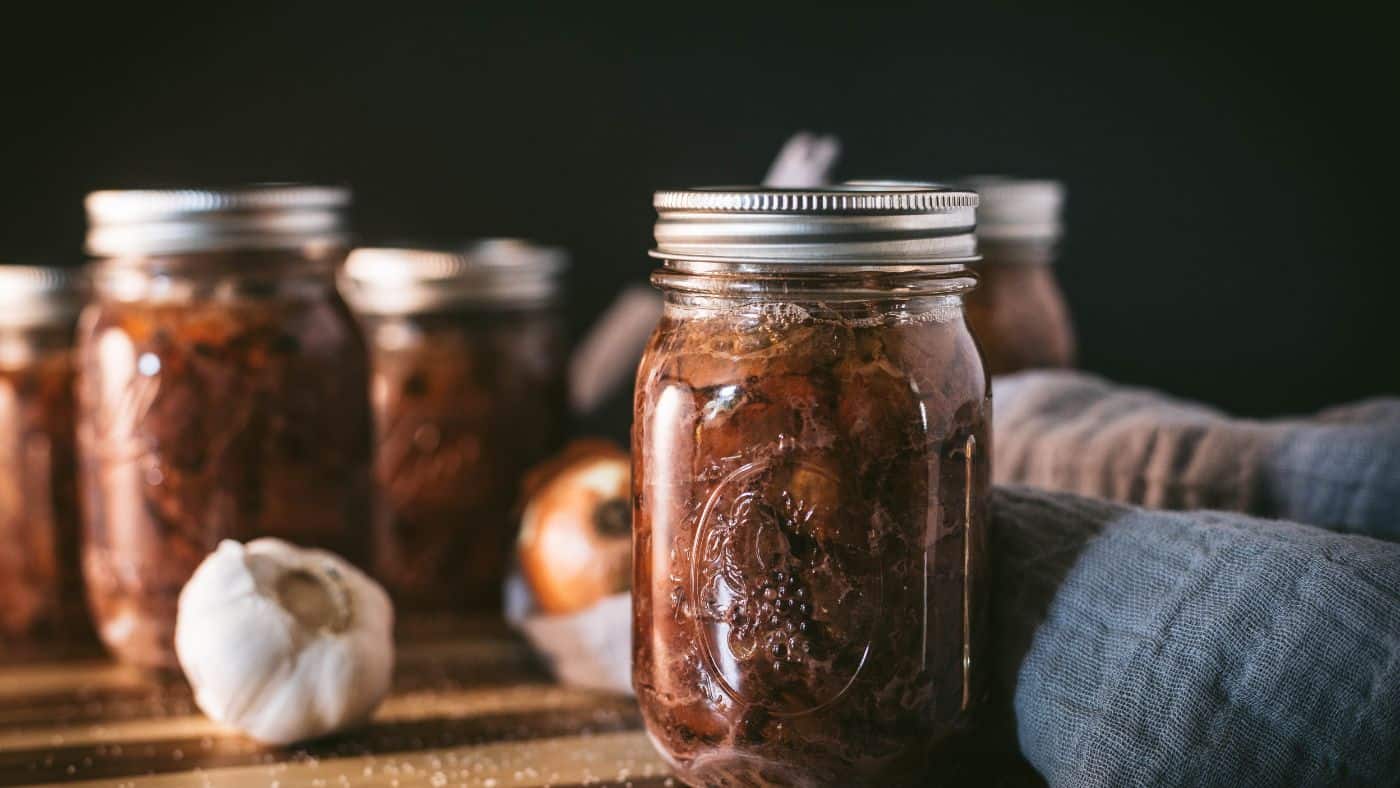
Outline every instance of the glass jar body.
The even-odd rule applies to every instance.
[[[838,276],[826,281],[794,281],[789,277],[742,285],[743,294],[668,293],[665,313],[639,369],[634,419],[634,683],[648,731],[683,780],[694,785],[886,785],[918,782],[939,741],[964,727],[984,694],[986,589],[984,510],[988,480],[990,391],[978,350],[964,319],[959,292],[914,295]]]
[[[1054,249],[1047,243],[982,241],[983,260],[974,266],[979,275],[979,287],[968,297],[968,319],[981,345],[990,374],[997,375],[1035,368],[1068,368],[1075,364],[1075,339],[1069,311],[1051,264]]]
[[[332,270],[341,253],[327,252],[236,252],[108,261],[96,267],[96,298],[84,312],[78,330],[77,430],[85,522],[84,571],[95,622],[106,645],[123,660],[146,665],[174,665],[173,632],[178,594],[191,573],[220,540],[271,536],[334,551],[362,564],[368,525],[371,439],[366,352],[355,324],[333,285]]]
[[[63,637],[86,632],[86,612],[82,597],[78,552],[78,515],[73,427],[72,317],[59,324],[0,326],[0,634],[7,640],[32,636]]]
[[[417,609],[452,609],[469,612],[499,611],[501,590],[514,536],[517,499],[525,471],[561,447],[566,429],[565,339],[557,311],[548,305],[517,308],[463,307],[412,315],[366,315],[364,320],[370,345],[377,446],[375,473],[378,490],[373,539],[375,572],[401,604]]]

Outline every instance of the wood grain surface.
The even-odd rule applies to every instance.
[[[556,685],[523,643],[500,622],[435,619],[401,625],[393,691],[366,725],[343,734],[293,747],[265,747],[221,728],[198,712],[184,678],[176,673],[150,673],[114,664],[91,642],[4,647],[0,654],[0,785],[123,786],[127,788],[291,786],[476,786],[482,788],[602,786],[680,786],[647,740],[633,699]],[[1015,754],[969,759],[962,756],[932,784],[1021,786],[1039,784],[1039,779]]]
[[[0,785],[161,786],[478,786],[507,787],[597,785],[646,787],[676,785],[644,735],[634,701],[628,698],[562,687],[552,682],[523,643],[495,621],[424,621],[402,627],[393,691],[368,724],[344,734],[290,748],[265,747],[221,728],[198,712],[184,678],[175,673],[150,673],[116,665],[93,643],[53,643],[8,650],[0,660]]]

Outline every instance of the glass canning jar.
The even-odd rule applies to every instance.
[[[375,473],[378,494],[373,526],[371,566],[399,603],[411,608],[500,613],[502,582],[516,531],[517,499],[525,472],[561,447],[566,431],[566,342],[557,303],[559,280],[567,259],[562,251],[517,240],[493,239],[455,250],[368,248],[354,250],[346,264],[340,286],[363,323],[370,350],[377,447]]]
[[[1075,338],[1068,307],[1056,278],[1053,265],[1061,232],[1061,209],[1064,199],[1064,187],[1056,181],[1015,179],[1002,176],[982,176],[963,180],[961,184],[979,193],[977,234],[982,258],[974,267],[980,277],[978,287],[967,299],[968,318],[979,341],[990,373],[996,375],[1027,369],[1073,367],[1075,360]]]
[[[71,351],[74,326],[82,295],[78,277],[72,269],[0,264],[0,644],[32,636],[61,637],[86,632],[86,609],[83,601],[78,555],[78,520],[73,428],[73,368]]]
[[[77,342],[77,435],[85,523],[84,568],[91,608],[101,637],[119,658],[143,665],[174,665],[173,631],[178,593],[194,569],[221,540],[272,536],[327,549],[361,562],[369,512],[371,435],[366,350],[351,315],[334,286],[335,267],[344,259],[346,190],[307,186],[271,185],[224,190],[98,192],[88,196],[89,251],[101,259],[92,266],[94,297],[80,320]]]
[[[887,785],[920,782],[935,747],[966,726],[984,697],[987,588],[984,504],[988,485],[990,393],[987,375],[963,312],[963,297],[973,286],[975,194],[931,185],[869,182],[815,190],[690,190],[658,193],[654,282],[664,292],[664,313],[638,371],[634,426],[634,684],[648,732],[681,779],[693,785]]]

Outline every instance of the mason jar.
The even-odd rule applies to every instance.
[[[964,314],[963,298],[976,283],[967,266],[975,261],[974,193],[925,184],[865,181],[817,190],[705,189],[657,192],[656,256],[662,263],[651,279],[664,294],[664,313],[637,373],[634,428],[634,684],[648,732],[681,779],[693,785],[888,785],[919,782],[934,750],[966,727],[984,697],[987,596],[985,499],[988,487],[990,394],[987,374]]]
[[[967,299],[968,318],[978,338],[990,373],[996,376],[1025,369],[1073,367],[1075,360],[1075,338],[1068,307],[1054,272],[1057,245],[1062,234],[1061,213],[1065,189],[1058,181],[1017,179],[1003,176],[982,176],[962,180],[960,184],[978,192],[980,198],[977,232],[982,259],[975,265],[980,285]]]
[[[370,349],[377,446],[375,472],[378,494],[373,526],[373,569],[399,604],[408,608],[500,613],[502,585],[516,531],[520,488],[526,471],[561,447],[566,429],[566,341],[559,311],[559,284],[567,259],[562,251],[518,240],[493,239],[456,249],[364,248],[351,252],[341,280],[342,290],[362,320]]]
[[[124,660],[145,665],[174,665],[173,634],[178,593],[194,569],[221,540],[274,536],[362,561],[368,525],[371,443],[367,361],[363,341],[335,286],[334,271],[345,255],[347,190],[314,186],[267,185],[217,190],[97,191],[86,199],[94,297],[81,318],[77,341],[77,432],[85,522],[84,567],[90,604],[100,635],[111,650]]]
[[[0,644],[33,638],[61,638],[87,630],[78,557],[78,511],[73,429],[73,368],[71,351],[74,325],[82,297],[79,277],[72,268],[0,265]]]

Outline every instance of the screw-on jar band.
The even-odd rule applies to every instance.
[[[556,296],[562,273],[567,266],[567,255],[563,250],[516,239],[487,239],[456,249],[362,247],[353,251],[347,259],[339,283],[348,302],[359,311],[379,314],[412,313],[460,305],[513,305],[545,302]]]
[[[102,257],[171,255],[211,251],[291,249],[318,244],[343,244],[349,240],[345,213],[350,201],[350,192],[345,188],[291,184],[264,184],[225,189],[140,190],[102,191],[89,194],[85,201],[89,224],[86,247],[91,254]]]
[[[76,268],[0,264],[0,325],[18,326],[68,323],[73,321],[83,302],[85,293],[84,278]]]
[[[708,188],[657,192],[653,201],[658,213],[652,256],[669,260],[717,263],[851,265],[879,266],[960,263],[977,259],[974,225],[977,194],[934,184],[891,181],[855,181],[818,189]]]
[[[959,184],[976,191],[980,198],[977,233],[982,241],[1031,242],[1054,242],[1062,233],[1061,213],[1066,190],[1060,182],[1052,180],[1014,178],[1005,176],[976,176],[958,180]]]

